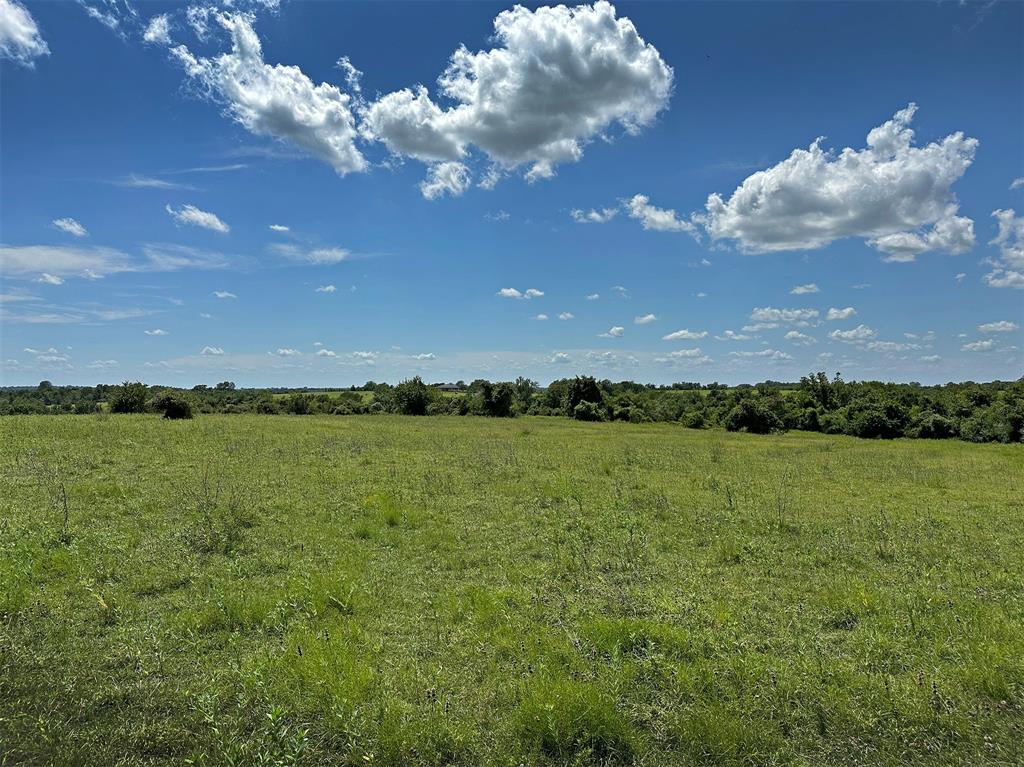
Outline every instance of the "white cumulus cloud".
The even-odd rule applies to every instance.
[[[228,291],[223,291],[219,290],[212,293],[216,298],[221,299],[235,299],[238,297],[236,295]]]
[[[200,354],[204,356],[221,356],[225,354],[224,349],[220,347],[204,346],[201,351]]]
[[[587,224],[592,223],[601,224],[609,222],[617,215],[618,211],[616,208],[604,208],[600,210],[594,209],[587,211],[580,209],[574,209],[569,212],[575,222],[583,224]]]
[[[811,294],[820,292],[819,288],[814,282],[802,285],[794,286],[790,291],[790,293],[796,295]]]
[[[320,293],[326,293],[328,294],[336,292],[337,288],[333,284],[329,284],[315,288],[315,292]]]
[[[607,331],[603,333],[599,334],[599,337],[608,338],[617,338],[622,336],[624,332],[624,327],[620,326],[613,326]]]
[[[983,340],[964,344],[961,348],[964,351],[974,352],[983,351],[989,351],[993,349],[996,343],[991,339]]]
[[[806,149],[795,149],[789,158],[772,167],[749,176],[727,200],[718,194],[709,195],[704,212],[695,217],[715,240],[732,239],[742,251],[754,253],[819,248],[846,237],[860,237],[895,261],[908,261],[929,249],[961,254],[974,245],[973,221],[958,215],[958,203],[950,187],[972,164],[979,141],[957,132],[921,148],[914,146],[914,131],[909,127],[917,108],[911,104],[882,125],[869,131],[866,149],[845,148],[837,154],[823,149],[819,138]]]
[[[675,232],[685,232],[696,235],[696,228],[690,221],[679,218],[674,210],[658,208],[650,204],[647,196],[636,194],[625,203],[629,216],[639,221],[644,229],[649,230]]]
[[[1024,288],[1024,217],[1017,217],[1013,209],[1001,209],[992,212],[998,223],[998,235],[989,242],[999,247],[999,258],[995,261],[993,271],[984,276],[987,284],[994,287]]]
[[[423,86],[386,94],[366,107],[361,128],[364,137],[382,141],[391,152],[431,163],[461,162],[474,146],[497,168],[483,182],[491,186],[499,173],[525,167],[528,181],[553,176],[556,164],[579,161],[586,143],[618,124],[628,133],[636,133],[654,120],[671,96],[673,74],[656,49],[642,39],[629,19],[617,17],[614,7],[603,0],[592,5],[543,7],[531,10],[519,5],[500,13],[494,21],[496,48],[474,52],[462,45],[451,56],[448,67],[439,79],[440,93],[452,105],[440,107]]]
[[[657,317],[652,313],[647,313],[649,314],[634,317],[634,323],[639,325],[648,324],[656,321]]]
[[[225,105],[229,114],[250,132],[283,140],[328,163],[341,175],[366,170],[367,162],[355,144],[357,134],[350,96],[328,82],[317,85],[297,66],[267,64],[264,60],[261,43],[252,25],[252,19],[247,14],[220,12],[213,14],[214,19],[232,38],[232,51],[208,58],[197,56],[182,44],[171,50],[189,77],[211,98]],[[205,28],[205,19],[195,15]]]
[[[750,319],[756,323],[775,324],[784,323],[802,326],[808,325],[820,315],[816,309],[782,309],[770,307],[756,307],[751,312]]]
[[[427,177],[420,185],[420,191],[425,198],[431,200],[447,194],[454,197],[460,196],[468,187],[471,181],[469,169],[463,164],[459,162],[451,161],[430,164]]]
[[[143,331],[146,335],[155,336],[165,336],[169,335],[169,332],[159,328],[156,329]]]
[[[845,320],[857,314],[857,313],[854,307],[837,308],[831,306],[826,315],[826,320],[832,321],[837,320]]]
[[[847,343],[856,343],[865,342],[874,339],[876,335],[876,330],[861,324],[854,328],[849,330],[836,330],[829,333],[829,337],[835,340]]]
[[[1018,324],[1010,321],[1003,320],[979,325],[977,329],[981,332],[989,333],[1008,332],[1012,332],[1018,330],[1019,328]]]
[[[803,345],[811,345],[817,342],[815,338],[811,336],[795,330],[791,330],[785,334],[784,338],[796,344]]]
[[[692,340],[704,338],[708,335],[708,331],[693,331],[686,329],[681,329],[668,334],[662,337],[662,340],[668,341],[685,340]]]

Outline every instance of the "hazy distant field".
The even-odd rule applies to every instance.
[[[23,417],[0,418],[0,764],[106,764],[371,765],[1013,765],[1024,758],[1024,447],[926,441],[873,441],[795,433],[770,437],[684,429],[674,425],[584,424],[566,419],[220,416],[171,423],[153,416]]]

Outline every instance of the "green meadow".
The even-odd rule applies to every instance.
[[[94,416],[13,416],[0,419],[0,765],[648,765],[1021,765],[1024,757],[1024,446],[928,440],[868,440],[797,432],[768,436],[685,429],[673,424],[585,423],[560,418],[200,416],[190,421],[101,414]]]

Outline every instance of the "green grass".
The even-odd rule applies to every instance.
[[[1024,454],[1023,447],[920,441],[877,442],[797,433],[767,437],[687,430],[674,425],[582,424],[563,419],[210,416],[170,423],[151,416],[0,418],[0,764],[411,765],[1012,765],[1024,762]]]

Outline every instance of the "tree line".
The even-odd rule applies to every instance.
[[[91,387],[54,386],[46,380],[33,388],[0,389],[0,415],[22,414],[161,413],[168,418],[191,418],[194,413],[323,414],[341,415],[387,413],[410,415],[471,415],[508,418],[523,415],[560,416],[585,421],[674,422],[690,428],[717,428],[755,433],[783,432],[790,429],[873,438],[961,439],[974,442],[1021,442],[1024,431],[1024,380],[952,383],[936,386],[845,380],[818,371],[793,383],[771,381],[730,387],[720,384],[677,383],[670,386],[600,380],[588,376],[560,379],[543,388],[535,381],[521,376],[514,381],[492,382],[482,379],[448,387],[456,391],[444,391],[415,377],[394,385],[373,382],[343,390],[240,389],[229,381],[185,390],[133,382]]]

